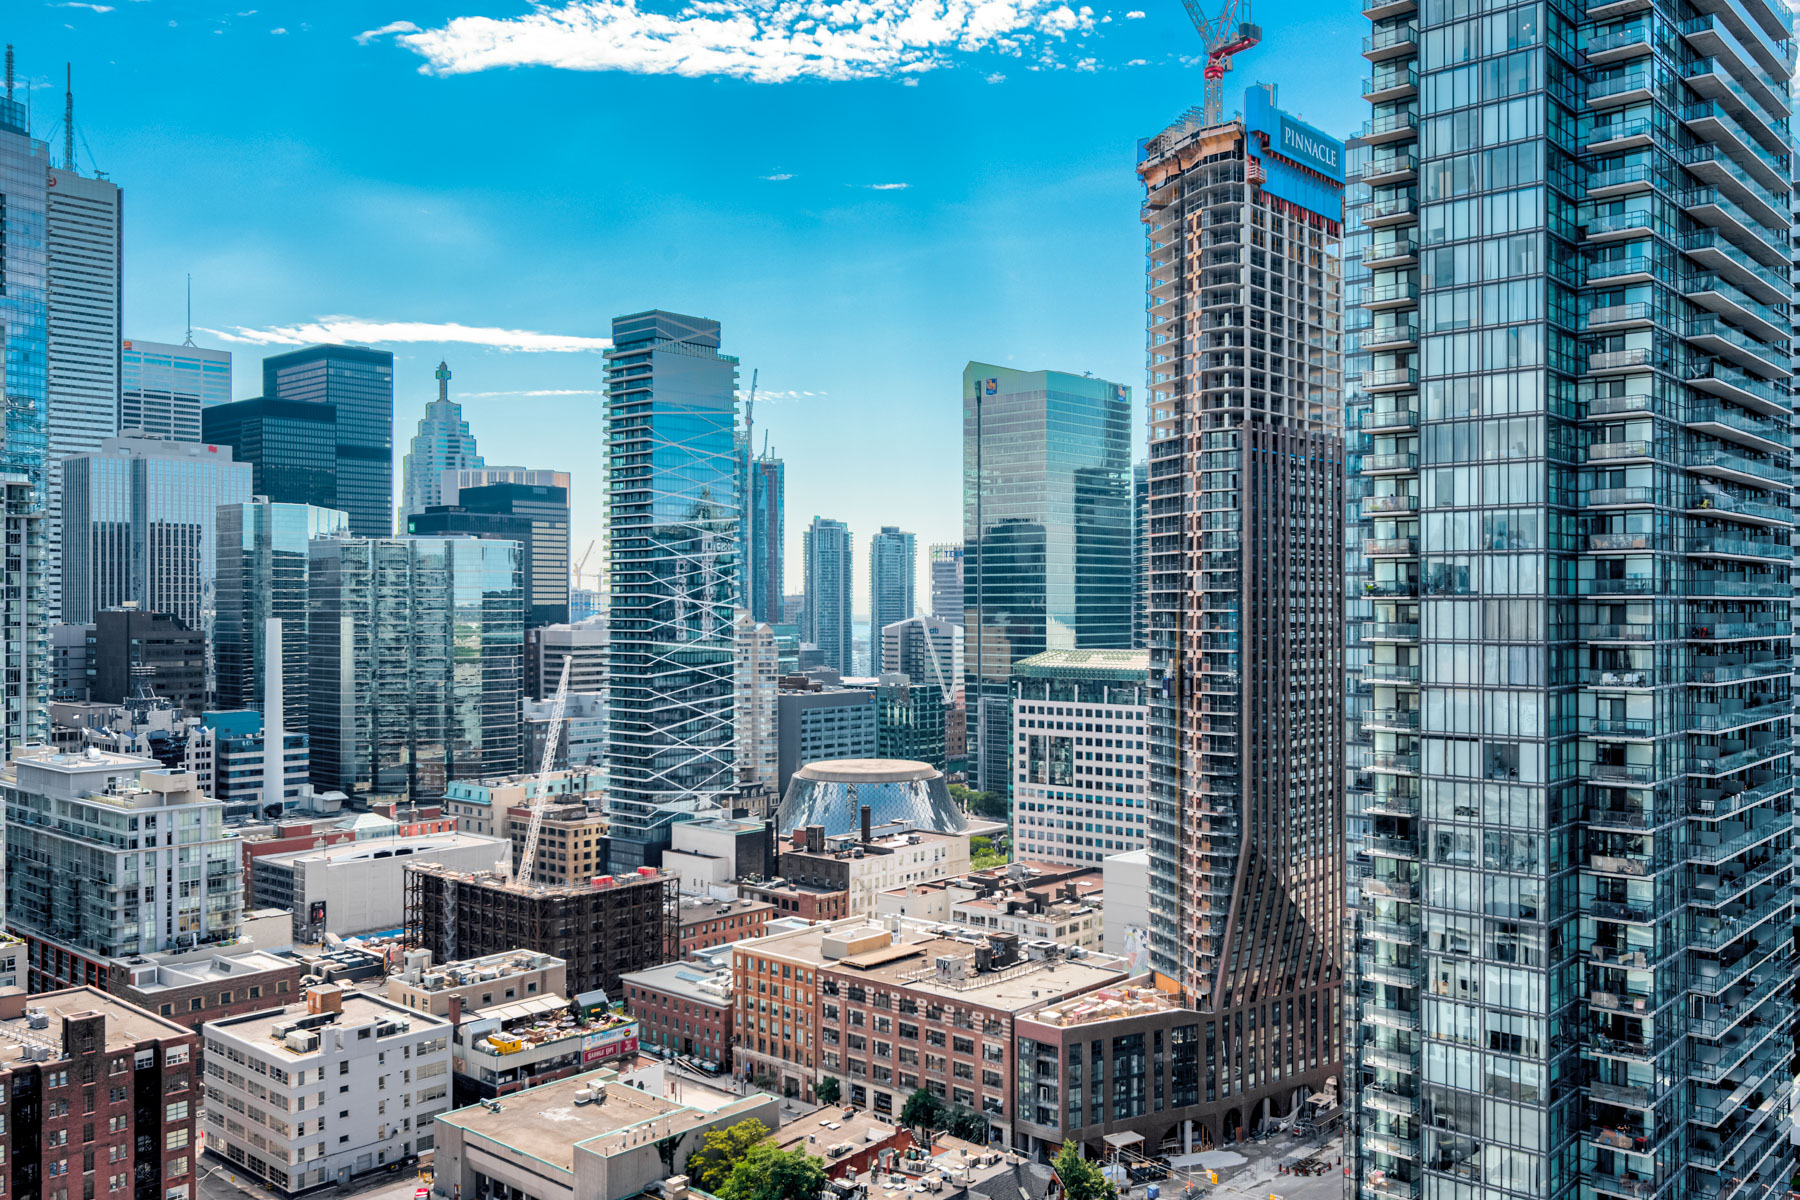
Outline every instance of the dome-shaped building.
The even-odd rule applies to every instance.
[[[955,833],[968,829],[968,821],[949,794],[943,773],[925,762],[893,759],[842,759],[813,762],[795,771],[777,815],[779,833],[786,836],[796,829],[814,825],[823,826],[826,838],[857,832],[860,828],[860,809],[871,808],[871,826],[902,825],[916,830]]]

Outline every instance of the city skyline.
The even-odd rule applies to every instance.
[[[63,62],[73,62],[80,169],[98,165],[127,191],[124,336],[180,344],[186,327],[185,276],[192,273],[195,341],[234,352],[236,399],[259,395],[258,359],[298,345],[227,342],[206,330],[291,330],[347,313],[359,322],[531,331],[562,340],[604,339],[612,315],[658,306],[712,315],[732,329],[746,370],[761,368],[756,425],[790,466],[785,568],[800,578],[800,531],[814,515],[836,515],[863,532],[898,522],[926,544],[959,540],[958,461],[930,449],[958,427],[958,368],[969,359],[1137,382],[1143,376],[1140,245],[1129,178],[1136,133],[1201,100],[1197,39],[1178,5],[1096,8],[1086,49],[1097,70],[1077,70],[1072,38],[1058,70],[991,52],[961,55],[914,77],[768,84],[542,68],[427,79],[417,55],[384,39],[358,46],[355,36],[395,18],[434,27],[431,12],[278,4],[223,22],[186,0],[159,0],[110,12],[22,5],[9,30],[40,138],[60,119]],[[448,339],[392,342],[334,325],[342,339],[395,353],[395,428],[409,434],[436,390],[432,370],[442,358],[457,372],[452,391],[489,459],[577,472],[572,540],[578,548],[602,534],[601,496],[591,463],[540,431],[599,417],[605,376],[598,347],[572,353],[528,352]],[[1279,78],[1286,106],[1343,134],[1362,63],[1352,55],[1358,17],[1264,3],[1258,19],[1283,31],[1238,64],[1233,83]],[[720,141],[740,148],[714,172],[653,172],[625,187],[572,154],[601,115],[641,101],[690,120],[726,121]],[[228,90],[267,68],[292,77],[334,77],[420,134],[380,138],[362,105],[280,103],[281,112],[232,112],[190,81],[213,79]],[[873,488],[839,445],[884,445],[911,464],[905,483]],[[209,186],[210,165],[225,160],[258,183],[259,203],[246,207]],[[552,161],[520,145],[515,121],[521,112],[555,113]],[[1330,52],[1338,75],[1298,79],[1281,62],[1319,48]],[[710,205],[722,222],[698,244],[682,241]],[[513,220],[511,206],[525,196],[543,197],[532,223]],[[855,131],[871,124],[905,133],[865,145]],[[166,98],[150,113],[134,100],[151,88]],[[857,611],[867,612],[866,572],[857,571]],[[485,144],[480,163],[470,163],[464,136]]]

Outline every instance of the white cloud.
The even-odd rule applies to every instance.
[[[275,27],[269,31],[271,35],[286,35],[289,31],[284,27]]]
[[[760,177],[765,181],[782,182],[790,180],[794,178],[793,173],[777,173]]]
[[[458,393],[458,399],[507,398],[511,397],[530,398],[584,396],[601,396],[606,394],[603,390],[581,389],[535,389],[531,390],[472,392]]]
[[[244,327],[204,331],[229,341],[254,345],[309,345],[319,343],[452,343],[487,346],[503,350],[567,353],[605,350],[611,345],[611,339],[486,327],[473,327],[453,322],[444,323],[375,321],[345,316],[328,316],[312,322],[258,329]]]
[[[400,20],[357,36],[361,44],[389,34],[425,60],[421,73],[447,75],[518,66],[547,66],[575,70],[732,77],[770,84],[806,78],[839,80],[903,76],[944,67],[956,55],[991,50],[1017,57],[1042,39],[1060,40],[1095,29],[1091,8],[1072,9],[1060,0],[678,0],[669,11],[653,11],[634,0],[546,0],[517,17],[464,16],[427,30]]]
[[[905,182],[895,182],[893,183],[882,183],[863,185],[870,190],[884,191],[903,190],[910,188],[910,184]]]
[[[359,44],[366,45],[374,39],[391,34],[410,34],[419,32],[420,27],[410,21],[398,20],[357,35],[354,40]]]
[[[985,81],[990,84],[996,84],[1004,82],[1006,78],[1005,74],[996,72],[986,76]]]
[[[1131,20],[1139,20],[1146,18],[1146,13],[1142,10],[1130,10],[1125,15],[1126,19]]]
[[[100,14],[115,12],[114,6],[105,4],[84,2],[86,0],[62,0],[62,2],[54,3],[47,6],[55,8],[82,9],[89,10]]]

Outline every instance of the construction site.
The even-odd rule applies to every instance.
[[[679,877],[647,867],[628,877],[598,876],[587,885],[548,885],[520,880],[496,871],[468,872],[423,863],[407,867],[405,888],[406,938],[408,946],[430,951],[435,961],[450,962],[528,948],[566,961],[569,992],[576,994],[599,988],[612,998],[622,995],[621,975],[679,958]]]

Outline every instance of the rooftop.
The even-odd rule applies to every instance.
[[[1054,1027],[1066,1028],[1183,1009],[1178,997],[1151,986],[1125,986],[1101,988],[1073,999],[1051,1003],[1023,1015],[1026,1019]]]
[[[1147,650],[1070,649],[1047,650],[1021,660],[1012,667],[1013,676],[1028,678],[1056,678],[1115,679],[1134,682],[1147,682],[1149,662]]]
[[[331,865],[354,861],[387,858],[405,858],[444,850],[492,846],[497,859],[507,853],[505,841],[491,837],[461,832],[444,832],[341,842],[334,845],[281,852],[259,857],[257,866],[290,864],[300,860]]]
[[[327,1027],[344,1029],[376,1024],[376,1039],[411,1031],[417,1024],[450,1027],[448,1021],[425,1012],[406,1008],[370,992],[339,990],[334,984],[315,988],[304,1002],[207,1023],[208,1035],[220,1034],[266,1050],[280,1050],[286,1057],[298,1058],[319,1052],[316,1041],[309,1049],[289,1035]],[[311,999],[317,993],[336,994],[338,1009],[318,1007]]]
[[[419,873],[459,881],[475,886],[554,897],[578,895],[596,890],[619,888],[661,881],[672,877],[655,868],[645,867],[630,875],[598,875],[585,884],[523,882],[490,870],[471,871],[426,860],[409,864],[409,869]]]
[[[572,1174],[576,1145],[601,1156],[615,1154],[713,1122],[715,1114],[684,1105],[619,1082],[615,1071],[601,1069],[501,1096],[496,1100],[444,1113],[437,1119],[558,1170]],[[598,1100],[590,1087],[601,1084]]]
[[[837,759],[818,761],[806,764],[795,772],[795,777],[807,780],[856,784],[925,781],[938,777],[941,773],[928,763],[910,760],[880,759]]]
[[[48,1048],[50,1055],[40,1061],[64,1058],[62,1019],[98,1013],[106,1019],[106,1047],[110,1050],[128,1049],[144,1041],[191,1036],[191,1030],[93,988],[83,987],[25,997],[21,994],[0,998],[5,1011],[21,1011],[19,1016],[0,1019],[0,1066],[28,1061],[34,1048]]]
[[[256,949],[239,953],[203,948],[198,956],[192,951],[160,954],[139,960],[126,960],[124,965],[130,976],[130,986],[139,993],[150,995],[173,989],[216,984],[274,971],[299,970],[302,964],[296,959]],[[285,921],[288,915],[283,911],[280,916]]]
[[[519,949],[435,966],[425,966],[409,970],[398,976],[406,985],[427,992],[437,992],[486,982],[490,982],[565,965],[563,960],[551,955],[527,949]]]
[[[732,993],[730,960],[727,956],[721,964],[716,959],[703,962],[676,962],[622,975],[621,979],[628,984],[650,989],[713,1007],[730,1006]]]
[[[775,907],[766,901],[754,899],[721,900],[691,897],[682,899],[680,921],[682,925],[696,924],[718,918],[773,911]]]

